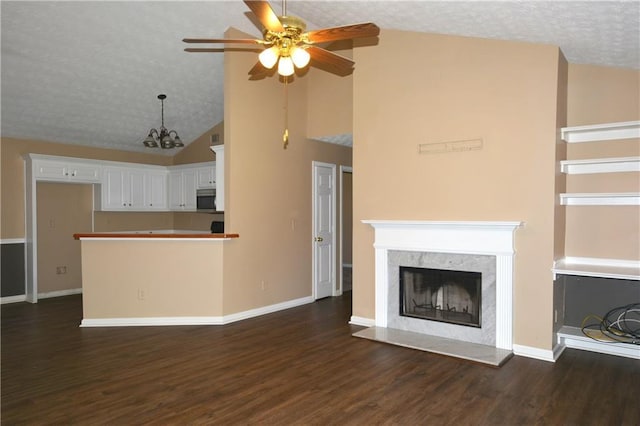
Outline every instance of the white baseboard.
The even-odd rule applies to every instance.
[[[77,288],[73,289],[68,289],[50,292],[38,293],[38,299],[44,299],[49,298],[66,296],[70,295],[81,294],[82,292],[82,288]]]
[[[38,293],[38,300],[42,299],[66,296],[71,295],[78,294],[82,294],[82,288],[78,288],[74,289],[69,289],[50,292]],[[10,303],[23,302],[27,301],[25,293],[21,295],[9,296],[0,298],[0,304],[6,304]]]
[[[552,350],[548,350],[532,347],[521,345],[513,344],[513,351],[514,355],[522,356],[536,359],[549,362],[555,362],[557,358],[561,353],[563,349],[558,349],[558,345]]]
[[[112,318],[90,319],[83,319],[79,327],[109,327],[132,326],[165,326],[188,325],[222,325],[222,317],[217,317],[155,317],[133,318]]]
[[[373,319],[355,316],[351,316],[349,323],[350,324],[360,326],[371,327],[375,326],[375,320]]]
[[[1,297],[0,300],[0,304],[5,304],[21,302],[25,302],[26,300],[26,295],[22,294],[23,295],[9,296]]]
[[[259,308],[223,316],[195,317],[156,317],[134,318],[111,318],[89,319],[83,319],[81,323],[80,327],[104,327],[127,326],[164,326],[187,325],[222,325],[271,313],[314,302],[313,297],[306,297]]]
[[[223,316],[223,324],[226,324],[242,320],[267,314],[315,302],[312,296],[302,298],[296,299],[276,304],[258,308],[246,311]]]

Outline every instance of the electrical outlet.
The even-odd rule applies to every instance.
[[[55,220],[54,218],[50,218],[49,223],[49,228],[54,229],[55,227]]]
[[[144,289],[140,288],[138,290],[138,300],[145,300],[146,295],[146,291]]]
[[[57,267],[56,268],[56,274],[66,274],[67,272],[67,267],[65,266],[59,266]]]
[[[294,231],[295,231],[296,227],[296,221],[295,219],[291,219],[291,230]]]
[[[263,292],[266,288],[266,284],[264,280],[262,280],[261,283],[261,290],[263,290]]]
[[[557,309],[555,310],[554,311],[554,323],[557,323],[558,321],[558,313]]]

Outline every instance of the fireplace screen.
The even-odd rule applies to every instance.
[[[481,327],[480,309],[481,305],[481,286],[482,274],[478,272],[459,271],[400,266],[400,315],[404,316],[451,323],[468,326]]]

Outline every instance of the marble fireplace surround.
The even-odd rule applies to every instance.
[[[489,347],[498,352],[497,359],[490,349],[488,358],[498,360],[487,363],[498,365],[502,363],[507,354],[511,354],[513,343],[513,280],[514,232],[523,223],[512,221],[412,221],[390,220],[362,220],[375,229],[375,327],[361,331],[358,336],[421,349],[420,341],[428,337],[426,345],[447,346],[460,339],[465,343],[477,346],[480,352]],[[489,313],[483,313],[483,331],[463,326],[454,326],[462,329],[462,335],[450,332],[451,324],[437,323],[434,332],[430,331],[429,326],[413,326],[410,319],[397,318],[397,279],[391,278],[390,272],[397,274],[398,265],[437,268],[438,263],[443,261],[461,264],[460,270],[481,270],[483,274],[483,287],[487,284],[489,288],[482,291],[483,310],[488,309]],[[461,357],[483,362],[483,360],[462,355]],[[466,333],[470,333],[469,342],[464,342]],[[386,339],[392,331],[392,339]],[[416,341],[417,345],[411,344],[412,339]],[[400,343],[389,341],[399,339]],[[447,261],[447,253],[452,255]],[[432,352],[447,353],[438,350]]]

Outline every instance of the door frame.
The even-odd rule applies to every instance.
[[[326,167],[331,168],[332,172],[333,189],[331,194],[332,200],[331,219],[332,225],[331,231],[332,235],[331,248],[332,275],[331,279],[332,283],[332,287],[331,296],[339,295],[336,289],[336,164],[316,161],[312,161],[312,224],[311,229],[312,233],[311,237],[312,251],[312,298],[317,301],[317,284],[316,279],[317,275],[316,252],[316,245],[314,239],[316,235],[316,214],[317,208],[316,177],[316,167]]]
[[[342,295],[343,291],[343,270],[342,272],[343,264],[343,243],[345,236],[343,230],[344,228],[343,223],[344,195],[343,186],[345,173],[349,173],[353,174],[353,168],[350,166],[339,165],[339,192],[340,196],[338,224],[340,239],[339,243],[338,266],[340,268],[339,273],[339,284],[336,296]]]

